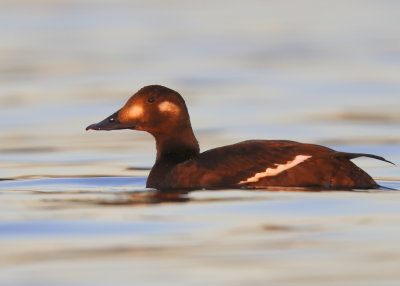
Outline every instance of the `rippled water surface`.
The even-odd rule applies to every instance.
[[[289,285],[399,285],[400,249],[400,167],[369,159],[356,159],[356,163],[370,173],[384,188],[375,190],[333,191],[276,188],[267,190],[224,190],[165,193],[145,188],[146,178],[155,158],[154,140],[150,135],[134,131],[86,132],[85,127],[115,112],[131,94],[144,85],[157,83],[176,89],[185,97],[197,137],[203,150],[248,139],[287,139],[321,144],[344,151],[378,154],[400,165],[400,26],[398,1],[250,1],[242,2],[214,1],[188,2],[176,0],[160,1],[90,1],[3,0],[0,4],[0,237],[0,285],[42,286],[53,285]]]

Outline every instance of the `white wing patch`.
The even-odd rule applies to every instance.
[[[179,114],[180,112],[180,107],[177,105],[169,101],[165,101],[161,103],[158,106],[160,112],[166,112],[175,114]]]
[[[289,161],[284,164],[275,164],[276,168],[268,168],[263,172],[257,173],[252,177],[251,177],[244,181],[240,181],[239,184],[257,182],[262,178],[270,176],[275,176],[284,171],[294,167],[299,164],[312,157],[313,156],[302,155],[298,155],[291,161]]]

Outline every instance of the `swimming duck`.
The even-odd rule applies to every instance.
[[[160,85],[151,85],[142,88],[130,98],[122,108],[102,121],[88,126],[85,130],[109,130],[128,129],[146,131],[153,135],[155,139],[157,152],[156,161],[149,174],[146,186],[150,188],[163,189],[229,188],[260,188],[272,186],[293,187],[316,187],[332,189],[375,188],[379,185],[367,173],[350,161],[351,159],[364,156],[392,163],[381,157],[370,154],[338,152],[323,146],[312,144],[307,144],[285,140],[250,140],[213,149],[200,153],[199,145],[193,132],[187,107],[183,98],[178,92]]]

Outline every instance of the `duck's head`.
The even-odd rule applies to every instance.
[[[122,108],[102,121],[88,126],[85,130],[108,130],[129,129],[146,131],[154,135],[161,134],[172,131],[179,132],[180,129],[190,127],[190,122],[188,112],[184,101],[180,94],[173,90],[163,86],[157,85],[151,85],[142,88],[130,98]]]

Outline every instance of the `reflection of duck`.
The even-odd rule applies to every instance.
[[[157,85],[151,85],[141,89],[129,99],[127,103],[118,111],[102,121],[88,126],[85,130],[105,130],[128,129],[147,131],[155,137],[157,152],[156,162],[149,175],[147,182],[147,187],[162,189],[187,188],[213,188],[240,187],[257,188],[269,186],[286,186],[336,188],[373,188],[379,185],[365,172],[349,160],[363,156],[386,161],[383,157],[367,154],[337,152],[326,147],[283,140],[251,140],[216,148],[199,154],[199,146],[192,129],[186,104],[180,94],[168,88]]]

